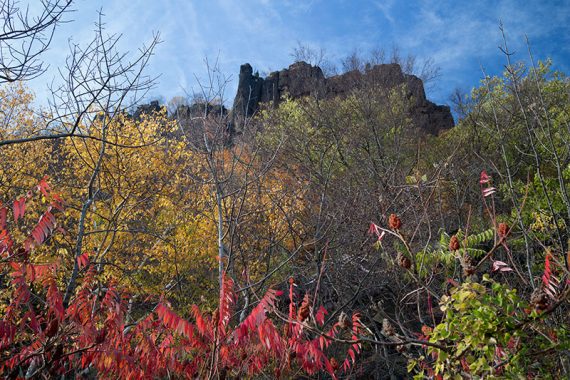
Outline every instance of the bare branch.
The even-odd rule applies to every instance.
[[[55,30],[63,21],[64,14],[72,11],[71,6],[74,0],[41,0],[41,12],[36,16],[30,16],[29,7],[21,8],[18,0],[1,0],[0,5],[0,21],[3,25],[0,31],[0,83],[30,80],[44,73],[46,68],[40,56],[48,49],[54,35]]]

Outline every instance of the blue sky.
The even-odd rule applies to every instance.
[[[281,69],[292,63],[291,52],[298,42],[325,49],[330,58],[337,61],[356,49],[363,52],[379,47],[390,51],[395,44],[403,54],[414,54],[420,59],[431,57],[441,69],[441,76],[427,94],[435,101],[446,104],[455,87],[468,92],[482,77],[481,66],[490,74],[500,74],[505,60],[497,48],[500,43],[499,20],[503,21],[511,49],[516,52],[515,59],[522,60],[528,57],[523,35],[528,35],[536,58],[552,57],[556,68],[570,74],[570,1],[529,0],[525,1],[379,0],[306,0],[302,1],[280,0],[77,0],[75,12],[68,17],[73,21],[58,28],[51,50],[44,56],[51,69],[44,76],[31,83],[40,103],[46,94],[45,86],[55,76],[57,67],[64,64],[69,39],[82,45],[92,36],[98,10],[102,9],[108,33],[122,33],[121,48],[133,52],[152,37],[152,33],[160,31],[162,41],[146,72],[152,75],[162,74],[150,97],[166,99],[199,89],[195,78],[204,78],[206,71],[205,58],[212,62],[219,58],[221,72],[231,79],[225,95],[230,105],[235,91],[240,64],[247,62],[262,73]]]

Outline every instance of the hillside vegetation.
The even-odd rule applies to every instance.
[[[333,97],[282,95],[277,102],[264,102],[250,115],[226,110],[214,88],[189,105],[145,106],[132,113],[128,97],[151,84],[140,74],[152,52],[152,45],[129,63],[115,51],[114,39],[103,39],[100,30],[88,49],[78,51],[67,68],[69,81],[53,98],[60,103],[48,112],[35,106],[33,92],[26,85],[26,72],[0,79],[0,373],[7,378],[194,378],[207,379],[270,378],[415,378],[419,379],[566,378],[570,375],[570,263],[570,80],[547,62],[513,63],[506,47],[504,75],[484,78],[457,106],[457,125],[425,130],[418,122],[418,99],[407,81],[381,86],[362,69],[358,84]]]

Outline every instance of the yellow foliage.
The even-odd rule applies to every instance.
[[[101,264],[106,276],[118,277],[134,292],[159,294],[165,291],[187,288],[196,282],[211,278],[216,266],[216,235],[214,223],[198,211],[204,204],[202,189],[192,178],[197,167],[193,153],[182,142],[167,137],[174,132],[175,125],[162,114],[143,116],[141,120],[136,120],[125,114],[119,114],[112,119],[102,116],[89,125],[80,125],[80,133],[94,138],[70,138],[63,140],[48,140],[4,146],[1,150],[0,187],[3,201],[8,202],[33,187],[44,175],[49,174],[52,186],[59,192],[66,203],[66,212],[57,216],[59,225],[67,232],[67,236],[58,236],[50,245],[56,249],[42,248],[45,252],[38,252],[36,260],[45,260],[44,255],[56,256],[63,260],[64,268],[72,268],[81,209],[89,197],[89,185],[102,151],[100,169],[93,183],[94,199],[86,215],[82,252],[90,252],[92,262]],[[4,118],[0,131],[3,139],[37,135],[46,121],[32,112],[31,103],[33,97],[21,84],[0,89],[0,97],[7,100],[1,103],[0,111]]]
[[[218,221],[217,192],[223,185],[222,210],[223,243],[228,251],[225,264],[234,277],[246,274],[250,283],[262,279],[268,271],[302,245],[309,233],[302,223],[302,216],[307,212],[307,178],[297,174],[302,170],[294,164],[265,171],[263,158],[246,143],[220,144],[210,152],[195,148],[164,111],[136,119],[125,113],[101,114],[89,123],[80,124],[78,130],[82,137],[38,141],[4,146],[1,150],[0,187],[4,203],[26,192],[47,174],[53,187],[66,202],[65,211],[57,215],[58,226],[67,232],[57,235],[33,255],[36,262],[60,260],[62,264],[60,278],[67,278],[74,262],[83,209],[85,213],[81,253],[87,252],[100,271],[100,278],[119,278],[122,285],[136,295],[160,294],[167,293],[172,299],[185,304],[206,300],[214,301],[218,275]],[[37,115],[32,108],[33,97],[23,85],[18,84],[0,89],[0,97],[7,100],[0,104],[0,111],[4,118],[0,131],[2,139],[47,134],[48,115]],[[37,219],[38,215],[30,215],[30,223]]]

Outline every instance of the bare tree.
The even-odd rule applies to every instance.
[[[107,35],[100,17],[93,40],[84,47],[77,45],[71,45],[71,53],[67,60],[65,69],[60,70],[62,85],[52,88],[52,99],[50,103],[54,117],[48,124],[49,133],[24,139],[17,142],[68,137],[79,137],[83,139],[93,139],[99,142],[98,152],[91,165],[92,171],[87,187],[87,193],[82,203],[74,254],[76,258],[82,254],[83,240],[85,233],[85,219],[100,191],[99,176],[107,147],[116,143],[107,140],[108,127],[120,113],[134,104],[150,90],[155,79],[142,74],[159,40],[158,35],[154,35],[149,45],[142,47],[137,55],[129,59],[128,54],[118,52],[117,45],[120,37],[115,35]],[[73,270],[68,282],[64,298],[65,303],[69,302],[74,290],[79,268],[75,259]],[[93,125],[101,128],[97,134],[92,134],[89,130]],[[155,143],[150,141],[143,144]]]
[[[330,60],[326,51],[324,48],[315,48],[307,44],[304,44],[297,40],[297,46],[293,48],[293,49],[290,55],[294,60],[294,62],[298,62],[303,61],[312,65],[320,67],[326,77],[332,76],[338,74],[338,70],[332,61]]]
[[[359,50],[353,48],[352,52],[342,59],[341,58],[341,63],[343,72],[358,71],[364,71],[366,63],[368,63]]]
[[[264,286],[266,280],[278,270],[279,266],[269,262],[271,250],[258,249],[258,245],[273,247],[273,243],[278,244],[278,239],[267,238],[267,228],[263,229],[263,236],[252,238],[252,230],[263,223],[261,214],[267,211],[267,205],[258,201],[263,192],[261,182],[272,166],[276,151],[280,145],[271,154],[261,154],[262,145],[257,141],[260,125],[248,117],[232,119],[230,114],[224,109],[224,94],[229,79],[220,73],[217,60],[212,66],[206,59],[208,76],[205,82],[197,79],[199,92],[191,95],[192,102],[184,111],[177,113],[177,121],[188,147],[200,156],[203,168],[198,170],[194,177],[207,191],[211,200],[203,211],[216,225],[219,264],[218,269],[219,283],[221,287],[223,274],[231,276],[244,296],[244,301],[241,315],[242,319],[249,306],[251,295]],[[268,263],[262,274],[257,273],[258,269],[254,263],[264,262]],[[250,271],[260,275],[262,280],[252,281],[249,276]],[[233,133],[234,127],[240,133]],[[239,123],[239,127],[230,126]]]
[[[418,76],[427,86],[433,85],[434,80],[440,76],[440,69],[434,62],[433,58],[428,57],[418,62],[417,56],[409,53],[406,56],[402,55],[398,46],[394,45],[391,54],[390,63],[395,63],[400,65],[404,73]]]
[[[37,16],[32,16],[28,5],[22,8],[18,0],[0,0],[0,21],[3,26],[0,32],[0,83],[27,80],[34,78],[42,74],[46,68],[40,57],[50,46],[56,27],[63,22],[63,16],[70,11],[73,0],[41,0],[41,10]]]
[[[153,86],[156,78],[148,77],[143,73],[156,46],[160,41],[158,34],[154,34],[148,44],[141,47],[137,54],[121,53],[117,50],[120,35],[107,35],[102,20],[103,15],[101,13],[96,28],[96,35],[90,43],[83,47],[76,44],[70,45],[70,52],[64,68],[59,70],[59,83],[50,85],[51,97],[49,104],[51,117],[45,121],[45,129],[34,135],[1,140],[0,146],[43,140],[50,140],[71,137],[78,137],[90,139],[102,139],[86,133],[82,127],[91,123],[101,112],[113,115],[126,109],[131,108],[141,100]]]
[[[186,97],[182,96],[174,96],[168,101],[167,105],[167,109],[168,115],[172,116],[176,116],[176,114],[179,109],[179,107],[184,106],[189,106],[188,101]]]
[[[362,72],[367,70],[376,65],[385,64],[399,64],[405,74],[415,75],[419,77],[427,87],[433,86],[434,82],[440,75],[440,68],[435,64],[434,60],[430,57],[420,60],[413,54],[402,55],[398,46],[394,45],[389,55],[381,48],[375,48],[366,54],[363,53],[357,49],[352,50],[348,55],[341,59],[342,72],[348,72],[356,70]]]

